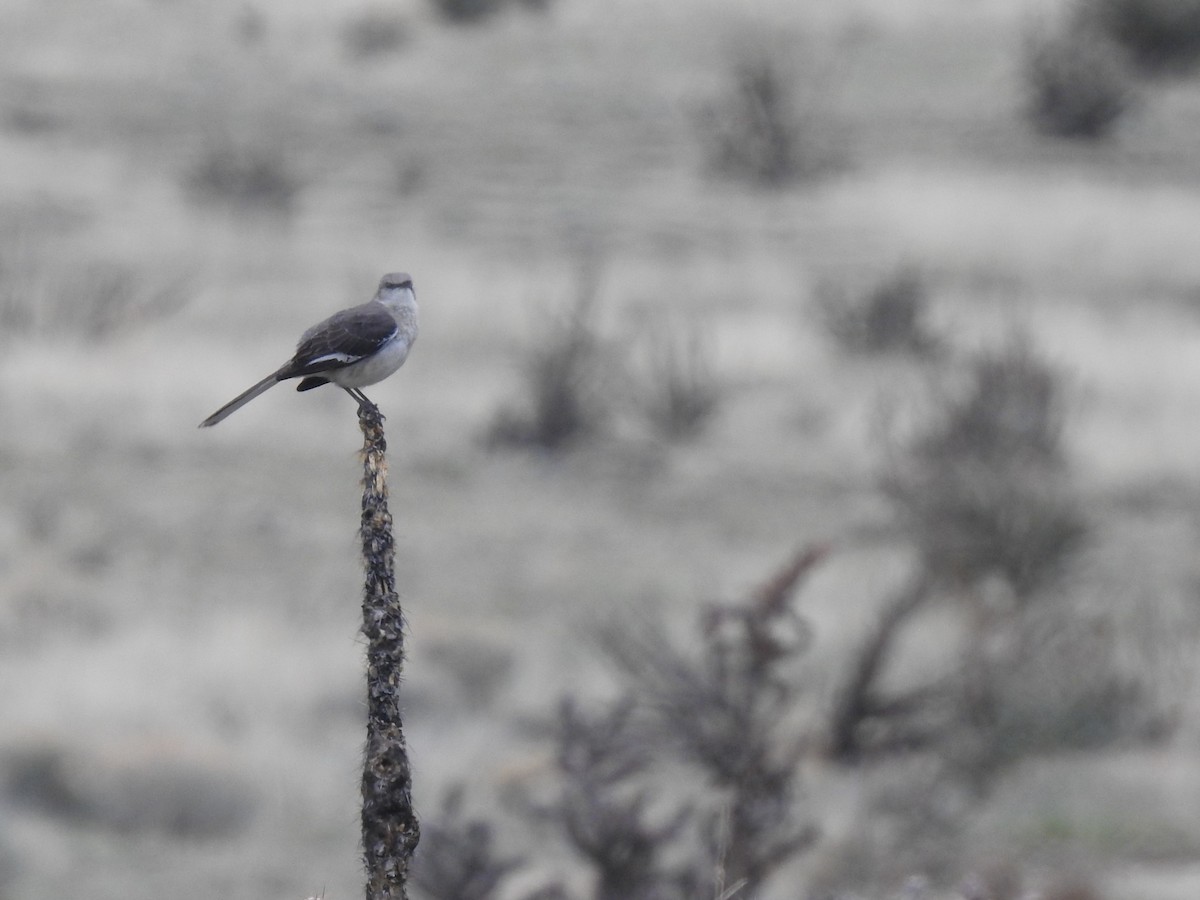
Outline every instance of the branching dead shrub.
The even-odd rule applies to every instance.
[[[885,607],[878,624],[851,662],[830,719],[831,752],[846,761],[859,756],[870,724],[887,734],[883,746],[912,743],[911,724],[947,701],[977,729],[992,728],[997,707],[997,671],[983,649],[990,636],[986,628],[1012,628],[1022,610],[1051,596],[1048,592],[1086,538],[1087,521],[1060,447],[1064,413],[1061,376],[1019,340],[997,351],[982,351],[969,359],[959,384],[947,377],[936,393],[935,409],[892,458],[881,482],[920,561],[911,581]],[[919,691],[906,698],[881,698],[878,685],[890,649],[914,613],[936,592],[974,603],[982,586],[994,581],[1005,587],[1012,615],[977,618],[982,623],[970,636],[962,670],[947,685]],[[947,720],[942,716],[932,730],[921,728],[923,741],[946,737]]]
[[[604,644],[620,671],[629,678],[640,701],[648,734],[656,747],[672,750],[675,757],[702,773],[710,788],[706,803],[697,803],[693,819],[701,843],[700,864],[689,868],[693,872],[712,872],[718,895],[727,890],[740,897],[754,897],[776,871],[815,841],[816,830],[798,814],[798,762],[807,748],[792,719],[802,689],[792,664],[807,650],[809,631],[790,601],[800,582],[825,553],[822,548],[807,548],[742,605],[709,607],[705,615],[698,656],[679,650],[660,628],[648,624],[608,632]]]
[[[601,643],[628,688],[618,699],[586,709],[577,699],[564,699],[552,724],[542,731],[553,739],[556,761],[550,791],[522,802],[526,813],[539,823],[549,823],[593,876],[589,900],[690,900],[697,897],[752,900],[781,869],[814,843],[816,831],[799,810],[800,759],[808,749],[794,715],[803,689],[796,664],[809,646],[809,628],[794,606],[794,596],[804,578],[826,554],[823,547],[800,550],[766,583],[742,603],[706,607],[694,648],[682,649],[660,621],[647,618],[602,629]],[[418,858],[417,881],[431,898],[492,898],[514,862],[494,855],[486,827],[462,825],[457,798],[443,817],[449,825],[429,828]],[[526,896],[525,900],[568,900],[579,895],[556,881]],[[462,886],[483,885],[478,893]]]

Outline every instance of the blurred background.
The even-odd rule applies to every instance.
[[[276,0],[2,0],[0,29],[0,898],[348,898],[362,892],[357,805],[364,709],[358,545],[360,431],[343,392],[274,390],[211,432],[195,424],[286,359],[307,325],[370,296],[384,271],[410,270],[422,308],[422,337],[401,373],[368,391],[387,416],[399,584],[411,628],[405,703],[423,837],[413,893],[423,898],[742,898],[1193,898],[1200,895],[1200,713],[1196,693],[1200,427],[1200,3],[1195,0],[377,0],[293,4]]]

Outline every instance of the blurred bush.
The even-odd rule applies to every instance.
[[[342,42],[346,55],[354,60],[367,60],[394,53],[403,47],[409,38],[409,27],[407,19],[394,10],[386,8],[372,8],[355,13],[342,27]]]
[[[657,311],[632,317],[633,327],[620,335],[603,334],[599,322],[599,263],[586,256],[577,265],[576,296],[560,308],[541,310],[530,341],[518,350],[519,396],[500,408],[487,429],[486,442],[489,446],[562,450],[607,430],[618,433],[621,424],[642,425],[665,441],[678,442],[698,437],[713,419],[723,399],[722,387],[713,369],[709,335],[687,318]]]
[[[710,169],[722,175],[744,178],[770,187],[823,174],[841,164],[846,154],[837,137],[828,106],[828,85],[825,79],[801,67],[802,47],[768,41],[751,43],[734,51],[723,93],[701,109],[695,125]]]
[[[427,665],[439,672],[439,683],[451,685],[467,708],[478,710],[492,706],[498,693],[505,689],[511,679],[514,662],[511,650],[488,641],[463,635],[458,636],[427,639],[424,645],[428,653]]]
[[[889,353],[903,353],[927,357],[938,349],[940,343],[928,324],[930,293],[928,279],[920,269],[909,265],[899,267],[859,293],[854,293],[844,285],[827,282],[818,287],[816,299],[817,312],[826,330],[842,348],[852,353],[872,354]]]
[[[65,266],[36,252],[17,245],[0,250],[0,336],[33,335],[46,339],[87,338],[102,339],[126,328],[173,314],[189,303],[195,292],[194,279],[183,273],[150,273],[134,265],[113,260],[88,260]]]
[[[301,180],[282,151],[274,147],[246,146],[230,142],[220,142],[204,150],[197,161],[184,175],[184,184],[190,196],[199,203],[224,205],[244,210],[256,210],[279,214],[291,213],[303,186]]]
[[[672,441],[693,438],[702,432],[719,408],[723,393],[712,368],[712,349],[706,335],[693,323],[679,321],[667,316],[656,316],[646,321],[637,341],[641,355],[633,387],[633,403],[644,419],[659,436]]]
[[[221,764],[187,754],[174,747],[132,744],[101,752],[89,747],[72,747],[60,742],[44,742],[9,749],[0,764],[5,795],[13,802],[66,821],[124,832],[155,832],[188,837],[217,837],[237,833],[249,823],[257,808],[256,793],[245,778]]]
[[[464,809],[464,790],[456,786],[445,793],[435,818],[422,823],[419,850],[414,857],[411,872],[411,882],[421,894],[433,900],[487,900],[499,896],[500,886],[510,873],[522,865],[523,860],[513,857],[501,857],[496,850],[496,829],[484,820],[467,818]]]
[[[543,313],[538,333],[524,350],[519,365],[522,382],[522,396],[516,405],[503,407],[497,414],[488,431],[487,441],[490,446],[532,446],[547,450],[558,450],[597,430],[607,411],[600,339],[594,317],[598,292],[598,272],[591,263],[583,263],[580,268],[576,297],[565,309]]]
[[[87,213],[44,200],[30,204],[13,204],[0,209],[0,342],[18,336],[48,340],[103,339],[125,329],[173,314],[188,304],[196,293],[195,275],[171,264],[153,268],[95,255],[94,248],[84,238],[90,219]]]
[[[1200,0],[1079,0],[1075,9],[1075,18],[1081,27],[1094,29],[1124,49],[1135,64],[1144,71],[1153,74],[1188,71],[1200,63]]]
[[[1108,137],[1122,117],[1137,104],[1139,87],[1120,47],[1102,32],[1074,22],[1055,30],[1030,30],[1025,39],[1023,69],[1026,92],[1025,113],[1036,130],[1050,136],[1092,140]]]
[[[1022,599],[1057,576],[1086,533],[1086,522],[1061,451],[1064,406],[1061,376],[1022,341],[1016,338],[1007,347],[975,353],[967,363],[964,382],[958,386],[942,384],[931,419],[893,461],[883,483],[910,535],[920,548],[927,569],[941,581],[970,582],[992,576],[1002,577]]]
[[[441,17],[448,21],[458,23],[467,23],[481,21],[495,14],[506,4],[507,0],[430,0]]]
[[[1158,708],[1139,679],[1119,666],[1118,632],[1103,617],[1087,615],[1065,602],[1048,605],[1020,619],[1015,628],[1012,650],[994,669],[995,707],[987,728],[988,765],[998,765],[1029,754],[1094,749],[1150,734]]]
[[[534,13],[545,13],[550,10],[553,0],[430,0],[438,14],[447,22],[467,24],[484,21],[498,13],[507,6],[516,6]]]
[[[1010,649],[1020,642],[1022,616],[1030,609],[1053,604],[1062,596],[1051,590],[1087,537],[1089,523],[1063,453],[1061,440],[1065,411],[1062,376],[1018,338],[1005,347],[973,353],[958,372],[943,371],[933,389],[933,408],[889,459],[881,486],[893,504],[902,532],[917,554],[917,566],[907,585],[887,600],[874,628],[852,658],[833,708],[829,732],[832,755],[847,760],[861,756],[868,734],[877,751],[954,740],[963,724],[976,734],[995,726],[1000,666],[984,649],[997,643]],[[954,678],[904,698],[882,697],[878,688],[891,650],[915,613],[934,596],[955,597],[972,624],[964,635],[968,649]]]
[[[522,791],[521,804],[528,818],[548,825],[588,871],[591,888],[586,894],[555,880],[524,896],[502,889],[501,882],[522,862],[496,854],[490,826],[461,816],[461,795],[453,794],[440,819],[426,827],[434,842],[418,856],[415,881],[431,898],[520,896],[525,900],[567,900],[584,895],[592,900],[690,900],[695,897],[754,898],[787,865],[810,847],[818,834],[800,810],[800,760],[807,749],[795,714],[804,688],[796,663],[809,650],[809,629],[794,607],[795,592],[824,555],[824,548],[804,548],[743,602],[706,607],[694,638],[685,646],[670,636],[662,622],[647,616],[615,622],[599,636],[625,688],[614,700],[588,707],[573,697],[561,700],[555,719],[538,730],[552,739],[555,765],[544,785]]]

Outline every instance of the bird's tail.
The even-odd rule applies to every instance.
[[[217,424],[279,382],[279,372],[271,374],[242,393],[226,404],[200,423],[200,427],[209,427]]]

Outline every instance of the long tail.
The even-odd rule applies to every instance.
[[[217,424],[279,382],[279,373],[275,372],[268,376],[248,389],[226,404],[200,423],[199,427],[209,427]]]

